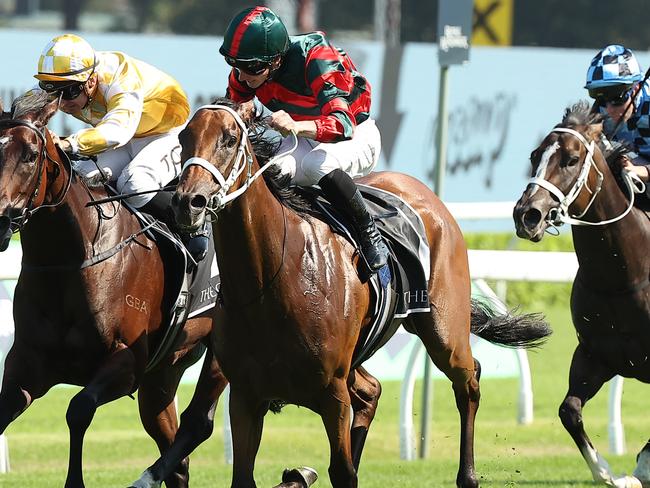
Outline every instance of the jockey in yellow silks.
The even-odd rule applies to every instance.
[[[35,76],[41,89],[60,97],[60,110],[92,126],[57,141],[61,148],[68,153],[96,157],[96,161],[83,159],[74,168],[90,180],[105,177],[124,195],[163,188],[181,172],[178,134],[189,118],[190,108],[186,94],[174,78],[149,64],[117,51],[96,51],[81,37],[71,34],[64,34],[53,39],[44,47],[38,62],[38,71]],[[129,204],[164,220],[168,213],[171,193],[161,192],[134,195],[126,199]],[[205,235],[193,242],[199,249],[195,252],[188,246],[195,258],[201,258],[202,249],[208,250]]]

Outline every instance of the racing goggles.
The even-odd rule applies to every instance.
[[[270,68],[271,64],[270,63],[256,60],[246,61],[238,60],[232,57],[226,56],[225,59],[228,65],[229,65],[245,74],[252,76],[257,76],[261,74],[266,70]]]
[[[590,89],[588,92],[590,97],[594,99],[598,105],[604,107],[608,104],[615,106],[622,106],[629,100],[632,93],[632,85],[618,85],[620,86],[605,87],[594,89]]]
[[[76,99],[83,91],[84,82],[72,82],[66,81],[62,82],[50,81],[39,81],[39,87],[49,93],[61,94],[61,98],[68,101]]]

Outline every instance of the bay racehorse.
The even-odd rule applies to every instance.
[[[616,478],[585,432],[582,416],[583,407],[609,379],[617,375],[650,382],[650,232],[648,213],[634,205],[635,193],[643,191],[642,183],[626,172],[621,174],[619,160],[626,148],[613,148],[603,136],[602,116],[590,112],[587,102],[581,102],[566,110],[563,121],[551,131],[531,154],[533,177],[513,210],[517,236],[538,242],[549,227],[566,223],[572,224],[573,240],[579,266],[573,285],[570,304],[573,323],[577,332],[578,342],[570,367],[568,391],[559,408],[561,421],[575,442],[588,465],[595,481],[618,487],[642,486],[638,482],[650,483],[650,444],[646,444],[639,456],[634,476]]]
[[[254,488],[253,470],[266,412],[277,401],[305,406],[321,416],[330,444],[329,475],[333,488],[356,487],[360,457],[380,394],[380,384],[362,368],[352,368],[353,354],[369,325],[373,307],[370,285],[359,278],[356,248],[322,221],[301,210],[291,188],[282,187],[277,166],[264,164],[273,151],[268,140],[247,133],[259,117],[246,107],[224,99],[198,110],[180,135],[184,168],[173,202],[177,224],[192,229],[202,224],[207,214],[212,214],[215,244],[221,276],[224,320],[213,332],[213,348],[231,384],[230,411],[234,448],[233,488]],[[479,486],[474,467],[474,423],[479,401],[480,364],[472,357],[469,340],[470,330],[490,340],[513,345],[535,345],[550,333],[547,324],[536,316],[494,316],[471,300],[467,252],[460,229],[441,201],[423,184],[405,174],[377,173],[361,180],[399,196],[414,208],[424,223],[431,253],[428,292],[432,304],[429,312],[412,314],[403,322],[406,328],[420,337],[434,363],[451,380],[460,417],[460,463],[456,481],[462,488]],[[282,483],[282,487],[301,487],[305,484]]]
[[[178,426],[174,397],[184,369],[199,357],[213,324],[211,311],[205,312],[189,320],[168,352],[151,371],[144,372],[163,335],[168,312],[164,307],[165,270],[157,244],[149,239],[133,214],[117,202],[87,207],[86,203],[107,196],[105,189],[90,188],[73,170],[69,159],[58,151],[45,125],[58,109],[58,99],[50,100],[44,92],[32,92],[14,101],[12,111],[0,113],[0,250],[5,250],[13,231],[20,230],[23,262],[14,297],[15,339],[6,359],[0,399],[0,433],[35,400],[43,396],[53,385],[64,383],[84,386],[71,400],[66,415],[70,433],[70,448],[66,487],[83,487],[82,460],[83,437],[98,406],[138,390],[139,412],[144,427],[163,453],[174,440]],[[213,355],[208,351],[203,367],[202,382],[183,417],[202,416],[193,423],[203,429],[178,433],[177,440],[178,463],[168,469],[170,473],[165,480],[168,487],[188,487],[188,461],[183,453],[187,438],[194,445],[208,437],[212,427],[205,413],[213,411],[216,400],[227,383]]]

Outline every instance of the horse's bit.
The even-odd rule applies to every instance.
[[[272,158],[253,175],[252,168],[253,158],[248,143],[248,130],[244,122],[236,111],[225,105],[204,105],[197,110],[205,109],[224,110],[232,115],[240,128],[242,133],[235,162],[227,179],[213,163],[199,157],[191,157],[184,163],[182,171],[192,165],[198,165],[210,172],[220,185],[220,189],[212,198],[208,210],[215,215],[228,203],[232,201],[245,192],[255,180],[267,169],[279,159],[295,151],[298,144],[296,133],[292,132],[295,142],[291,149]],[[247,175],[245,183],[239,188],[231,193],[227,193],[246,167]],[[247,164],[243,163],[245,159]]]
[[[587,151],[582,168],[575,183],[566,195],[556,186],[544,178],[536,175],[529,180],[529,184],[540,186],[548,191],[559,200],[559,207],[550,210],[547,222],[552,225],[559,226],[565,223],[574,225],[597,226],[613,223],[622,219],[630,212],[634,204],[635,194],[645,192],[645,184],[634,174],[623,170],[622,175],[630,196],[629,204],[625,211],[617,217],[597,222],[590,222],[581,219],[588,211],[602,187],[604,175],[594,163],[593,158],[595,141],[587,142],[583,135],[574,129],[557,127],[551,132],[562,132],[571,134],[581,142]],[[597,174],[597,183],[593,192],[588,186],[587,190],[591,193],[591,197],[586,207],[580,214],[571,216],[569,212],[569,207],[576,199],[582,190],[586,186],[589,174],[592,167]]]

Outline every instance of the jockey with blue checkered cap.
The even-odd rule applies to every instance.
[[[595,100],[594,108],[606,116],[604,124],[605,133],[613,140],[622,142],[629,146],[634,152],[623,158],[622,167],[635,173],[644,181],[648,181],[650,177],[650,84],[644,76],[632,51],[620,45],[608,45],[593,57],[587,72],[585,88],[588,90],[589,96]]]

